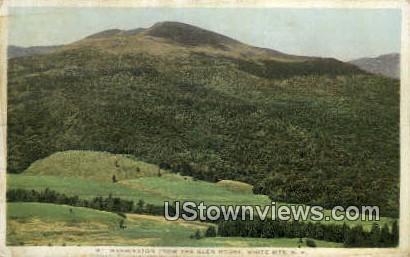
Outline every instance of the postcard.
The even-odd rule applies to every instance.
[[[103,257],[228,256],[409,256],[410,227],[409,52],[409,3],[403,1],[156,1],[3,1],[1,8],[1,142],[0,257],[81,256]]]

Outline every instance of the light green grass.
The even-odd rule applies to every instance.
[[[192,234],[198,229],[203,232],[208,226],[207,224],[197,224],[197,222],[190,224],[176,222],[166,221],[161,217],[157,217],[141,215],[131,215],[125,221],[126,229],[120,229],[119,224],[121,217],[115,214],[91,209],[40,203],[8,203],[8,212],[7,241],[9,245],[46,245],[50,244],[55,245],[134,245],[174,245],[174,242],[183,241],[189,241]]]
[[[265,205],[271,203],[267,196],[236,192],[209,182],[199,181],[195,181],[190,179],[184,180],[175,175],[170,174],[159,177],[147,177],[131,180],[120,181],[116,183],[98,181],[69,177],[15,175],[9,174],[7,178],[7,185],[9,189],[43,190],[47,188],[69,195],[77,195],[81,198],[88,199],[98,196],[107,196],[111,194],[116,197],[137,201],[142,199],[147,203],[163,206],[164,201],[172,201],[176,200],[183,201],[193,201],[198,202],[203,201],[207,204],[258,204]]]
[[[266,205],[272,203],[266,195],[256,195],[249,192],[239,192],[228,187],[218,186],[218,184],[197,180],[188,180],[175,179],[176,175],[168,175],[170,176],[154,177],[144,177],[136,179],[128,180],[120,182],[131,189],[142,190],[146,192],[150,192],[153,196],[157,196],[162,202],[165,200],[193,201],[198,203],[202,201],[207,204],[215,204],[219,205],[226,204],[241,205],[239,204]]]
[[[125,221],[126,229],[120,229],[118,225],[121,218],[116,214],[84,208],[40,203],[8,203],[7,245],[107,245],[162,246],[192,246],[215,247],[247,247],[251,246],[268,247],[298,247],[298,239],[281,238],[275,239],[245,238],[223,238],[219,237],[211,238],[192,239],[189,237],[199,230],[202,235],[210,224],[197,222],[175,221],[167,221],[163,218],[145,215],[136,215],[130,214]],[[341,244],[315,240],[319,247],[341,247]]]
[[[234,191],[243,192],[252,193],[253,186],[249,184],[242,182],[231,180],[222,180],[216,183],[219,186],[224,187],[230,189]]]
[[[118,223],[121,218],[120,216],[112,212],[98,211],[92,209],[80,207],[75,207],[64,205],[59,205],[43,203],[8,203],[7,208],[7,219],[19,219],[40,218],[51,222],[56,221],[82,222],[87,221],[107,223],[114,224]],[[70,209],[75,211],[70,212]]]
[[[24,174],[31,175],[43,175],[88,178],[95,180],[102,181],[112,181],[112,176],[115,175],[118,180],[135,178],[147,176],[157,176],[159,172],[166,173],[164,170],[159,171],[159,166],[136,160],[130,156],[107,153],[108,152],[80,151],[66,151],[64,152],[58,152],[51,155],[46,158],[36,161],[29,166],[24,172]]]

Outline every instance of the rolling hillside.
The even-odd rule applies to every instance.
[[[7,237],[9,245],[17,245],[21,244],[28,245],[52,245],[56,246],[69,245],[132,245],[136,246],[153,245],[165,245],[180,241],[185,241],[189,244],[191,234],[195,233],[196,229],[202,231],[206,229],[209,225],[197,223],[167,222],[163,217],[155,217],[140,215],[129,215],[125,221],[127,228],[126,230],[120,229],[118,225],[123,218],[114,213],[107,212],[78,207],[39,203],[12,203],[8,205],[8,232]],[[158,229],[163,233],[157,233]],[[38,232],[40,227],[42,232]]]
[[[210,224],[198,222],[167,221],[162,217],[158,217],[143,215],[129,214],[125,220],[127,229],[123,230],[118,227],[121,217],[112,213],[77,207],[50,204],[28,203],[12,203],[8,205],[7,234],[7,245],[14,246],[91,246],[103,245],[120,246],[166,246],[227,247],[298,247],[298,238],[276,238],[272,239],[250,238],[226,238],[216,237],[196,239],[189,238],[198,230],[203,234]],[[330,242],[315,240],[318,247],[341,247],[342,244]],[[303,243],[302,248],[307,246]]]
[[[24,173],[26,175],[37,175],[58,176],[82,178],[90,179],[98,181],[105,181],[112,182],[113,175],[118,180],[129,179],[141,177],[158,176],[166,173],[166,171],[161,169],[156,165],[146,163],[137,160],[131,156],[119,155],[101,152],[83,151],[66,151],[53,154],[44,159],[38,160],[31,164]]]
[[[295,247],[300,244],[298,238],[273,238],[203,237],[207,228],[214,225],[200,222],[174,221],[166,221],[161,214],[154,210],[162,209],[164,201],[193,201],[199,203],[222,205],[256,205],[261,206],[270,205],[271,201],[267,196],[253,194],[251,185],[236,181],[224,180],[214,183],[202,181],[172,173],[164,172],[159,176],[156,172],[158,167],[125,156],[87,151],[69,151],[57,153],[36,162],[21,174],[9,174],[7,178],[8,198],[7,241],[9,245],[129,245],[164,246],[268,246]],[[133,201],[136,207],[126,213],[115,213],[124,211],[101,211],[99,205],[85,205],[85,202],[94,203],[98,199],[113,199],[114,204],[119,199]],[[367,234],[373,227],[374,221],[338,221],[326,219],[322,224],[329,226],[345,224],[349,227],[360,226]],[[122,168],[123,176],[115,183],[109,180],[112,171]],[[316,240],[318,247],[342,247],[340,243]],[[394,219],[383,217],[376,223],[380,226],[392,226]],[[23,192],[27,192],[29,196],[38,195],[37,202],[21,197]],[[62,195],[77,199],[76,202],[64,202]],[[132,176],[135,172],[135,167],[142,169],[137,178]],[[61,196],[47,197],[51,192],[57,192]],[[202,235],[199,239],[192,236],[198,232]],[[276,207],[290,204],[277,202]],[[47,199],[59,205],[44,203]],[[108,208],[107,200],[103,200],[104,208]],[[324,215],[329,216],[331,211],[326,210]],[[125,229],[120,229],[120,224],[126,225]],[[119,167],[114,163],[118,160]],[[82,238],[87,233],[87,239]],[[96,161],[98,165],[92,166]],[[14,192],[12,196],[9,192]]]
[[[377,74],[385,76],[392,78],[399,79],[400,77],[400,54],[396,53],[387,54],[372,58],[362,58],[350,61],[349,63],[353,64],[362,69],[371,73]]]
[[[166,22],[136,32],[114,31],[92,36],[62,47],[48,54],[9,59],[8,80],[8,173],[21,173],[29,167],[35,168],[37,161],[55,153],[68,150],[92,150],[132,156],[141,161],[153,163],[166,170],[208,181],[237,180],[251,184],[255,193],[265,194],[276,201],[325,205],[380,205],[383,214],[397,217],[398,211],[399,147],[399,81],[368,74],[352,65],[337,60],[289,55],[273,50],[257,48],[209,31],[185,24]]]
[[[62,46],[42,46],[26,47],[22,47],[11,45],[9,45],[8,48],[7,53],[7,57],[8,59],[13,58],[27,56],[39,55],[51,53],[61,47]]]
[[[112,196],[134,201],[143,200],[147,203],[159,206],[163,206],[164,201],[193,201],[198,202],[203,201],[208,204],[231,204],[235,205],[248,204],[266,205],[271,203],[267,196],[252,194],[252,187],[248,184],[232,181],[213,183],[193,179],[189,177],[167,172],[162,169],[161,176],[158,176],[158,166],[138,161],[131,160],[127,157],[103,153],[87,151],[68,151],[54,154],[41,160],[37,161],[21,174],[8,174],[7,189],[20,189],[42,191],[47,188],[72,196],[76,195],[83,199],[90,199],[100,196],[106,197],[111,194]],[[117,182],[113,183],[111,178],[113,174],[122,174],[117,176]],[[115,156],[119,163],[119,168],[114,165]],[[135,172],[135,167],[139,168],[141,172]]]

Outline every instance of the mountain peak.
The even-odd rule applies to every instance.
[[[91,39],[108,38],[112,36],[121,35],[136,35],[146,30],[142,28],[138,28],[136,29],[126,30],[114,29],[110,29],[99,32],[86,37],[87,39]]]
[[[147,30],[146,33],[151,36],[169,39],[181,44],[193,46],[204,45],[209,45],[214,47],[223,48],[228,44],[239,43],[239,42],[233,39],[223,35],[207,30],[191,25],[179,22],[166,21],[157,23]]]

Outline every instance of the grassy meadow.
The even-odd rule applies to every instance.
[[[119,229],[118,224],[122,217],[116,214],[84,208],[41,203],[9,203],[7,215],[7,239],[9,245],[52,245],[57,246],[68,245],[122,245],[145,246],[196,246],[219,247],[245,247],[249,246],[268,247],[298,247],[298,238],[263,239],[257,238],[218,238],[220,237],[195,239],[190,237],[198,230],[204,232],[210,224],[198,222],[174,221],[167,221],[162,217],[133,214],[127,214],[125,221],[126,229]],[[341,244],[316,240],[318,247],[341,247]],[[305,243],[300,246],[305,247]]]

